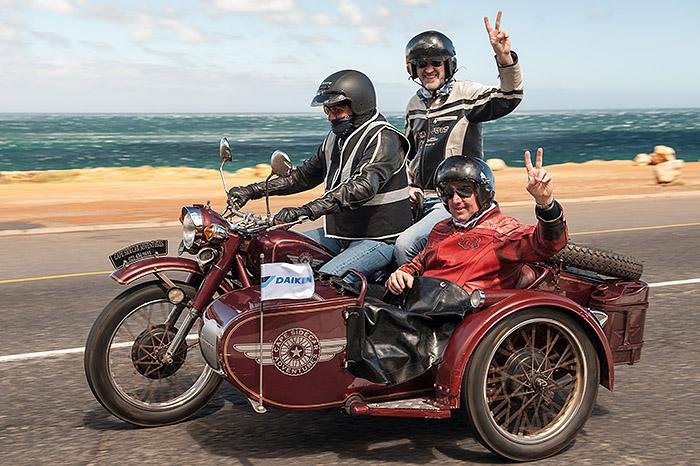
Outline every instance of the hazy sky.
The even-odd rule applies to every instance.
[[[700,107],[699,3],[694,1],[545,1],[333,0],[320,1],[282,0],[116,1],[78,0],[0,0],[0,112],[307,112],[320,80],[338,69],[357,68],[370,76],[378,89],[380,108],[385,111],[401,111],[417,86],[408,80],[404,63],[404,46],[411,37],[425,29],[437,29],[451,37],[458,51],[458,78],[496,84],[497,70],[482,20],[487,14],[493,24],[498,8],[503,10],[503,26],[511,35],[513,49],[519,53],[525,81],[525,97],[520,110],[560,109]]]

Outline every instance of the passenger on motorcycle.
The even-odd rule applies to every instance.
[[[408,103],[405,116],[406,134],[411,144],[409,156],[409,180],[411,201],[417,203],[420,195],[424,196],[422,217],[396,240],[396,258],[399,265],[408,262],[424,248],[430,231],[436,223],[450,217],[435,191],[433,181],[436,168],[446,158],[453,155],[462,155],[483,158],[481,123],[507,115],[517,107],[523,96],[523,84],[517,54],[512,51],[508,32],[501,28],[501,12],[499,11],[493,28],[486,16],[484,20],[489,39],[495,54],[500,82],[500,86],[490,86],[467,80],[455,80],[454,75],[457,70],[456,48],[448,37],[438,31],[426,31],[415,36],[408,42],[405,53],[406,67],[411,78],[420,81],[421,87]]]
[[[327,248],[336,256],[321,267],[320,272],[339,275],[351,267],[367,275],[388,265],[393,259],[393,243],[396,237],[412,224],[405,160],[409,147],[408,140],[377,111],[374,86],[367,76],[356,70],[342,70],[328,76],[320,85],[310,105],[322,106],[331,125],[331,129],[315,153],[287,177],[272,179],[269,183],[269,194],[283,195],[306,191],[324,182],[325,192],[323,196],[300,207],[287,207],[279,211],[275,217],[275,223],[289,223],[305,216],[313,220],[324,216],[324,226],[304,233]],[[264,197],[265,183],[261,182],[242,187],[234,187],[229,192],[229,202],[241,208],[248,200]]]
[[[435,180],[437,192],[452,217],[437,223],[430,233],[426,247],[410,262],[399,267],[387,280],[386,285],[391,293],[400,294],[404,289],[412,287],[414,276],[420,275],[449,280],[470,292],[476,289],[515,288],[525,263],[545,260],[563,248],[568,240],[567,228],[561,206],[554,198],[552,178],[542,165],[543,150],[539,147],[533,167],[529,150],[525,152],[524,159],[528,177],[527,190],[536,201],[535,213],[538,220],[537,225],[523,225],[514,218],[503,215],[495,199],[495,188],[493,172],[484,161],[476,157],[450,156],[437,167]]]

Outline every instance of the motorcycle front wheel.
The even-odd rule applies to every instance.
[[[160,282],[147,282],[125,290],[106,306],[91,328],[86,344],[84,362],[87,381],[97,400],[110,412],[119,418],[134,425],[149,427],[168,425],[184,420],[206,405],[214,395],[222,378],[205,362],[198,347],[199,343],[198,336],[201,319],[197,320],[186,339],[173,356],[171,364],[162,362],[162,356],[177,332],[178,326],[190,309],[178,309],[166,299],[166,291]],[[187,284],[175,282],[191,298],[197,290]],[[166,323],[179,313],[179,319],[174,321],[174,325]]]

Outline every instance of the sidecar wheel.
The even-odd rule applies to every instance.
[[[599,363],[596,351],[587,334],[573,317],[552,309],[534,309],[516,313],[505,318],[486,334],[472,355],[465,372],[462,390],[469,421],[478,441],[495,453],[511,460],[526,461],[544,458],[555,454],[568,446],[590,416],[596,398],[599,381]]]
[[[174,306],[167,301],[164,288],[159,282],[148,282],[127,289],[108,304],[94,323],[87,339],[84,362],[87,381],[97,400],[110,412],[124,421],[140,426],[161,426],[182,421],[204,406],[214,395],[222,378],[206,364],[198,347],[198,331],[201,320],[197,322],[181,347],[173,356],[173,361],[167,365],[159,359],[176,333],[178,324],[188,312],[185,308],[174,328],[164,325]],[[190,297],[197,291],[187,284],[177,283]]]

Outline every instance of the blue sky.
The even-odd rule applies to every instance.
[[[493,25],[497,9],[503,9],[502,27],[510,33],[513,49],[519,53],[525,81],[525,98],[519,110],[700,107],[700,91],[696,81],[700,73],[698,21],[700,4],[692,1],[538,1],[338,0],[334,1],[268,0],[130,1],[64,0],[0,0],[0,112],[306,112],[321,79],[339,69],[354,68],[369,74],[377,88],[382,111],[401,111],[416,88],[404,70],[404,46],[412,36],[426,29],[437,29],[451,37],[457,49],[460,68],[457,78],[496,84],[498,76],[482,17],[488,15]]]

